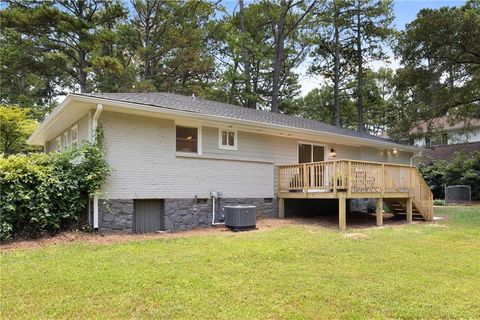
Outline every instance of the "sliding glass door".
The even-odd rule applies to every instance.
[[[298,146],[298,163],[305,163],[323,161],[325,160],[324,156],[325,152],[324,146],[315,145],[313,144],[309,144],[299,143]]]

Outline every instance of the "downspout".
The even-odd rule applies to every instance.
[[[413,160],[414,158],[422,156],[422,151],[419,151],[410,158],[410,165],[413,166]]]
[[[96,136],[96,131],[98,124],[98,120],[103,110],[103,105],[101,104],[97,104],[97,108],[95,113],[93,117],[92,126],[92,133],[91,131],[92,137],[92,142],[95,142]]]
[[[101,104],[97,104],[97,108],[95,113],[93,117],[92,124],[91,138],[91,142],[94,143],[96,139],[96,132],[98,125],[98,120],[101,114],[103,109],[103,105]],[[98,196],[96,193],[93,198],[93,228],[96,232],[98,229]]]
[[[210,223],[214,226],[219,225],[223,225],[226,223],[222,222],[215,222],[216,204],[215,198],[216,200],[218,197],[218,196],[217,192],[211,192],[212,202],[212,223]]]

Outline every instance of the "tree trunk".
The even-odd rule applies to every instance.
[[[339,74],[340,54],[339,23],[338,21],[339,13],[336,7],[334,13],[334,29],[335,43],[334,66],[334,123],[335,126],[340,126],[339,101],[339,86],[340,78]]]
[[[87,68],[86,59],[86,52],[80,48],[79,53],[79,64],[78,77],[80,88],[80,92],[83,93],[88,92],[87,85],[87,73],[85,70],[86,66]]]
[[[152,7],[150,2],[148,1],[146,2],[145,23],[145,30],[144,47],[145,51],[144,56],[144,80],[150,80],[152,76],[152,68],[150,52],[151,41],[150,36],[150,32],[152,27],[151,24],[151,18],[153,7]]]
[[[280,80],[281,72],[283,61],[284,48],[285,32],[285,21],[289,6],[282,0],[281,5],[283,9],[280,13],[277,24],[277,36],[275,40],[275,56],[273,72],[272,92],[271,111],[274,112],[279,112],[279,102]]]
[[[356,37],[357,53],[357,86],[356,90],[357,100],[357,131],[361,132],[365,132],[364,121],[363,98],[363,60],[362,49],[361,26],[361,13],[360,0],[357,5],[357,33]]]
[[[249,54],[246,45],[246,37],[247,39],[246,32],[245,22],[244,7],[244,0],[239,0],[239,5],[240,9],[239,13],[240,17],[240,26],[242,37],[242,50],[244,70],[244,76],[245,92],[247,96],[245,105],[249,108],[256,109],[256,104],[254,100],[252,100],[252,94],[250,76],[250,65]]]

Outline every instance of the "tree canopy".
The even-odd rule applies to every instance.
[[[402,30],[395,30],[393,24],[393,2],[389,0],[264,0],[257,1],[165,0],[55,0],[37,1],[9,0],[0,8],[0,98],[3,103],[31,109],[27,116],[39,120],[55,105],[58,97],[70,92],[141,92],[164,91],[199,96],[219,101],[306,117],[373,134],[386,134],[397,140],[406,138],[415,126],[446,116],[453,122],[463,121],[468,125],[472,119],[480,119],[480,0],[470,0],[461,6],[424,9]],[[301,79],[306,73],[319,79],[321,84],[305,95],[301,95]],[[397,70],[378,66],[393,57],[401,64]]]

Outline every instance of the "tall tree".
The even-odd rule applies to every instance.
[[[275,23],[277,14],[271,10],[279,10],[279,5],[270,1],[262,1],[262,2],[245,5],[243,12],[246,33],[242,32],[240,12],[226,13],[216,26],[216,30],[213,34],[215,38],[216,48],[216,57],[220,61],[219,66],[220,74],[216,89],[213,95],[215,99],[253,107],[266,108],[270,106],[273,89],[273,74],[275,59]],[[298,81],[298,75],[294,73],[294,69],[299,66],[306,53],[307,39],[303,32],[292,31],[285,40],[284,54],[285,60],[280,71],[279,105],[292,101],[297,94],[299,88]],[[290,26],[294,15],[289,13],[287,22]],[[247,51],[248,63],[245,63],[244,47]],[[246,77],[251,89],[247,89]],[[247,75],[244,65],[249,66]]]
[[[320,76],[326,80],[327,84],[333,86],[333,115],[331,118],[331,123],[340,127],[340,104],[341,96],[346,94],[347,89],[346,84],[349,79],[352,75],[353,65],[353,53],[350,45],[351,39],[351,35],[349,28],[350,17],[353,11],[351,7],[351,2],[347,0],[334,0],[317,6],[313,12],[314,16],[312,30],[313,36],[312,41],[313,45],[313,49],[311,53],[312,62],[309,68],[310,73]]]
[[[467,128],[473,119],[480,118],[480,1],[472,0],[459,7],[444,7],[437,9],[423,9],[417,15],[416,19],[406,26],[405,30],[400,34],[398,43],[395,50],[404,67],[398,72],[397,85],[397,92],[403,103],[405,122],[401,128],[396,128],[397,134],[407,136],[412,125],[423,124],[430,126],[435,118],[447,116],[451,122],[465,121]]]
[[[58,92],[57,87],[62,80],[61,75],[57,73],[58,69],[62,69],[64,66],[63,60],[55,54],[37,50],[35,42],[29,37],[22,34],[11,28],[3,28],[2,24],[0,39],[0,62],[1,66],[0,79],[0,99],[5,102],[11,104],[15,104],[24,107],[33,107],[37,119],[41,120],[45,112],[49,110],[54,103],[54,99]]]
[[[245,93],[247,97],[246,103],[246,107],[255,109],[256,105],[255,101],[251,97],[252,95],[250,77],[250,62],[248,49],[246,44],[247,40],[246,40],[248,36],[245,24],[245,17],[244,2],[243,0],[239,0],[239,14],[240,28],[242,39],[242,55],[243,61],[245,89]]]
[[[32,38],[40,51],[59,53],[65,61],[65,71],[75,84],[79,86],[81,92],[86,92],[90,90],[88,82],[88,69],[92,66],[91,59],[91,54],[95,47],[98,35],[102,27],[125,16],[126,12],[122,4],[117,1],[113,2],[105,0],[80,0],[76,1],[60,0],[50,1],[10,1],[8,8],[1,12],[2,24]]]
[[[209,31],[208,27],[215,11],[215,3],[203,0],[172,1],[150,0],[133,0],[134,15],[132,21],[136,31],[137,43],[137,48],[141,61],[141,79],[148,83],[157,90],[185,93],[201,93],[203,89],[211,79],[214,69],[213,57],[209,54],[208,41]]]
[[[272,94],[270,107],[272,112],[279,112],[280,89],[282,85],[281,72],[289,63],[288,59],[285,55],[285,42],[290,40],[294,42],[303,37],[300,24],[306,20],[309,16],[311,11],[317,2],[317,0],[308,1],[304,0],[281,0],[279,5],[270,4],[271,9],[269,12],[271,13],[272,27],[274,35],[274,48],[275,56],[273,64]],[[291,45],[295,47],[295,42]]]
[[[287,110],[289,114],[295,115],[328,123],[334,123],[334,119],[336,115],[334,111],[333,99],[334,93],[333,87],[329,85],[325,85],[318,88],[314,89],[309,92],[303,97],[296,99]],[[339,98],[339,107],[338,114],[342,127],[352,129],[356,128],[355,105],[354,100],[348,95],[341,95]]]
[[[393,37],[393,29],[391,26],[393,19],[393,0],[356,0],[353,5],[354,13],[350,24],[355,35],[353,41],[356,53],[356,88],[355,92],[357,111],[357,130],[364,133],[366,129],[364,118],[364,98],[366,93],[364,83],[365,64],[373,60],[382,60],[386,59],[385,51],[381,44]]]

